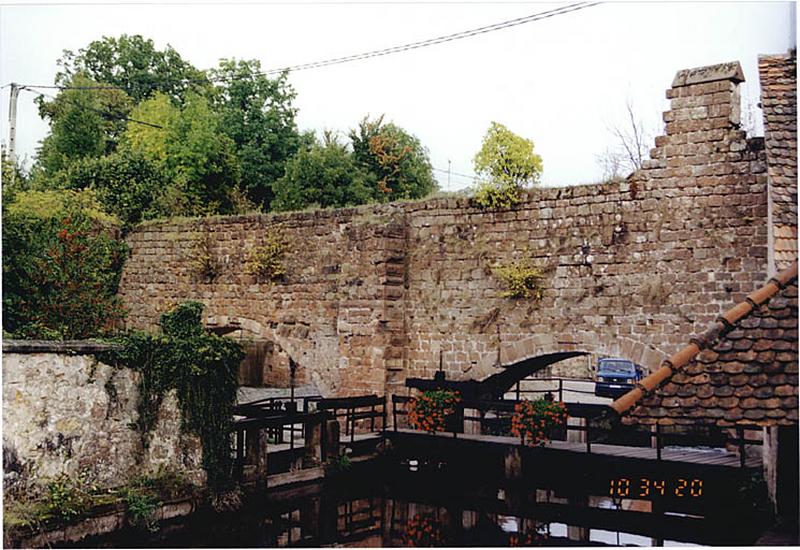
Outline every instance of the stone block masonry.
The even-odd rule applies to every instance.
[[[153,223],[140,226],[128,237],[133,253],[125,267],[120,293],[130,311],[128,326],[153,329],[161,312],[178,301],[192,299],[206,302],[210,325],[240,330],[232,336],[272,342],[264,367],[286,370],[289,356],[299,364],[297,384],[314,383],[326,397],[400,391],[407,376],[432,376],[441,359],[448,378],[481,379],[497,371],[498,366],[545,353],[578,349],[600,356],[622,356],[654,369],[663,359],[763,281],[768,268],[767,167],[762,140],[748,140],[739,126],[739,84],[743,79],[738,63],[680,72],[668,94],[672,107],[664,116],[666,126],[643,169],[621,183],[530,190],[522,203],[510,209],[491,211],[475,208],[467,198],[436,199],[419,202],[264,216],[251,216]],[[249,251],[278,226],[288,240],[285,280],[269,285],[244,272]],[[499,297],[503,287],[492,268],[525,259],[544,271],[541,300],[515,300]],[[192,252],[201,235],[207,235],[211,254],[221,266],[213,282],[197,277]]]

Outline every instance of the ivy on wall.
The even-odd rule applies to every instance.
[[[241,343],[206,332],[201,322],[203,303],[188,301],[161,316],[162,335],[133,332],[113,339],[121,348],[100,354],[99,359],[109,364],[123,366],[142,372],[139,396],[137,429],[144,437],[155,427],[161,402],[168,391],[175,389],[181,407],[183,431],[200,436],[203,449],[203,464],[208,476],[208,486],[213,490],[224,489],[231,479],[230,432],[236,398],[238,368],[245,355]]]

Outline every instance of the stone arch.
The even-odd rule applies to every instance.
[[[289,357],[297,364],[296,385],[312,386],[314,392],[327,397],[337,396],[348,383],[348,377],[346,358],[342,358],[339,341],[334,328],[326,324],[310,323],[289,319],[280,321],[263,315],[255,315],[251,317],[242,317],[225,314],[214,314],[213,309],[211,314],[207,315],[204,321],[208,328],[216,328],[219,333],[223,329],[240,330],[244,338],[272,342],[286,355],[285,362],[280,365],[277,373],[280,384],[274,387],[288,387]]]
[[[647,372],[657,369],[668,356],[663,350],[627,337],[618,337],[611,339],[604,339],[595,333],[587,331],[583,333],[560,336],[549,334],[532,335],[500,346],[499,355],[499,365],[510,365],[529,358],[565,351],[583,351],[595,357],[623,357],[643,366]],[[486,357],[479,365],[480,373],[479,380],[495,372],[498,366],[498,354]]]
[[[239,373],[239,381],[241,385],[280,387],[289,387],[289,361],[293,359],[298,366],[295,381],[299,386],[308,382],[308,372],[304,367],[305,361],[301,360],[304,355],[299,346],[288,337],[282,334],[270,324],[260,322],[254,319],[223,315],[208,315],[204,321],[205,327],[219,334],[233,334],[238,331],[240,338],[244,340],[247,354]],[[260,376],[253,372],[254,366],[252,362],[261,362],[261,371]]]

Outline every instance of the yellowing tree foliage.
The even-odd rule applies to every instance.
[[[520,201],[520,190],[529,185],[538,183],[542,168],[542,158],[534,152],[534,142],[513,133],[500,123],[492,122],[484,138],[481,148],[473,159],[474,169],[481,179],[475,194],[475,199],[478,204],[485,207],[508,207]]]

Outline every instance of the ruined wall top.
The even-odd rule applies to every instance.
[[[738,61],[719,64],[689,69],[685,69],[677,72],[672,84],[672,88],[710,82],[728,80],[734,82],[742,82],[745,80],[743,72]]]

